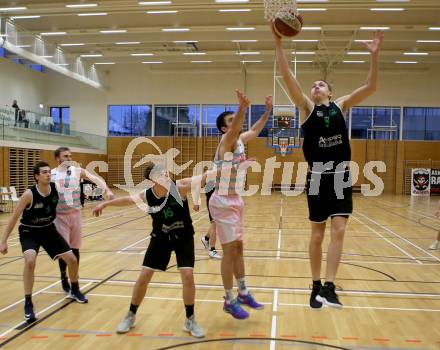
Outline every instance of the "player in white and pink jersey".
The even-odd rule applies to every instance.
[[[217,127],[223,134],[217,149],[214,161],[219,173],[217,179],[216,188],[209,202],[209,207],[216,226],[217,237],[222,245],[223,255],[221,266],[221,271],[225,294],[224,311],[231,314],[234,318],[245,319],[249,317],[249,313],[240,306],[244,304],[256,309],[262,309],[263,305],[257,302],[247,288],[245,282],[245,272],[243,256],[243,238],[244,224],[243,209],[244,203],[239,193],[245,179],[245,170],[239,165],[246,160],[244,144],[257,137],[264,127],[270,115],[272,108],[272,96],[266,96],[266,111],[249,131],[241,133],[246,111],[250,103],[248,98],[241,92],[237,91],[239,106],[237,113],[229,112],[222,113],[217,119]],[[234,299],[233,288],[233,276],[237,279],[238,289],[238,297]]]
[[[59,196],[58,204],[56,209],[57,215],[55,221],[55,225],[58,231],[63,237],[69,245],[76,257],[79,265],[80,256],[79,251],[81,244],[81,231],[82,225],[81,207],[80,195],[81,197],[80,183],[81,179],[87,179],[106,191],[106,194],[109,199],[113,199],[113,194],[102,178],[91,174],[86,170],[80,167],[73,162],[71,153],[69,147],[59,147],[54,154],[59,167],[51,169],[51,179],[56,185]],[[59,260],[62,288],[66,293],[70,293],[70,285],[66,273],[67,264],[63,261]]]

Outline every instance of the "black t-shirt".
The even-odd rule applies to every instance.
[[[187,200],[182,200],[183,207],[169,192],[168,197],[158,198],[152,188],[146,190],[146,198],[147,202],[150,207],[159,207],[163,205],[161,209],[156,212],[150,213],[153,221],[153,225],[152,234],[157,235],[179,234],[190,235],[194,235],[194,230]],[[165,205],[162,204],[166,201]]]
[[[324,105],[315,105],[313,110],[307,120],[301,125],[304,132],[303,150],[305,158],[311,169],[314,162],[320,162],[325,163],[330,161],[334,161],[333,168],[342,162],[347,162],[351,160],[351,151],[345,119],[341,110],[336,103],[332,102],[328,106]]]
[[[31,205],[24,210],[20,221],[22,225],[33,227],[43,227],[52,224],[56,216],[56,209],[58,202],[58,193],[56,189],[55,183],[51,182],[50,187],[51,190],[48,196],[42,196],[35,185],[30,188],[32,195],[32,201]]]

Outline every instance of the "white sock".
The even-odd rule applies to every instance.
[[[239,294],[244,295],[248,295],[248,291],[245,282],[245,277],[237,279],[238,288],[239,290]]]
[[[227,303],[231,303],[233,301],[234,297],[233,290],[231,289],[225,289],[225,299]]]

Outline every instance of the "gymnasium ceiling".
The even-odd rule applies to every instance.
[[[183,69],[203,66],[219,69],[245,66],[246,67],[271,69],[274,58],[272,35],[264,18],[263,0],[241,0],[240,4],[231,0],[218,3],[214,0],[172,0],[167,4],[143,4],[135,0],[73,0],[64,2],[55,0],[0,0],[0,8],[26,7],[26,9],[11,11],[0,10],[0,15],[4,17],[27,16],[41,16],[36,18],[15,18],[13,23],[35,34],[65,31],[65,35],[43,36],[44,40],[61,46],[66,55],[103,55],[98,57],[83,57],[88,63],[141,64],[145,62],[160,69]],[[299,0],[299,8],[305,20],[303,33],[294,38],[301,41],[284,40],[284,45],[293,60],[293,51],[297,51],[298,64],[307,69],[317,65],[324,69],[338,66],[368,68],[368,57],[360,41],[372,38],[373,31],[360,28],[365,27],[387,27],[381,58],[384,67],[391,70],[440,68],[440,0]],[[119,30],[124,32],[108,34],[100,31]],[[147,13],[150,11],[174,11],[171,13]],[[251,28],[251,30],[228,30],[228,28]],[[243,12],[223,12],[219,10],[239,10]],[[70,5],[84,5],[84,7],[66,7]],[[186,30],[179,32],[168,31],[171,29]],[[253,40],[248,42],[239,40]]]

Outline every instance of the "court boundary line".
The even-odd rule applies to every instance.
[[[410,258],[415,261],[419,264],[424,264],[418,260],[412,255],[402,248],[393,242],[392,242],[387,238],[386,238],[374,229],[372,228],[367,224],[363,222],[358,218],[356,216],[352,215],[352,218],[357,221],[364,225],[368,228],[374,233],[380,237],[384,240],[391,245],[396,248]],[[360,213],[360,212],[358,213],[362,215],[364,215]]]
[[[378,226],[381,227],[396,237],[404,241],[412,246],[417,249],[421,251],[427,255],[433,257],[436,261],[440,262],[440,258],[428,252],[428,251],[414,243],[390,229],[383,225],[372,219],[366,215],[361,213],[358,213],[361,215]]]

